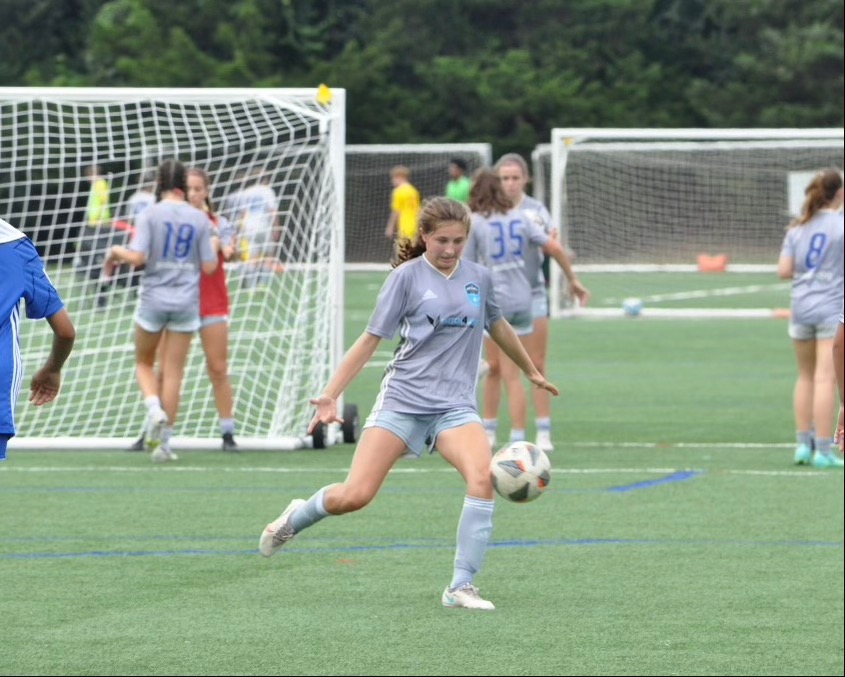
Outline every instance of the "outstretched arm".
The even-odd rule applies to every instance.
[[[539,387],[549,391],[555,396],[559,395],[559,390],[555,385],[547,381],[543,375],[538,371],[513,328],[506,320],[500,319],[490,327],[490,336],[503,351],[525,374],[532,383]]]
[[[360,372],[373,355],[381,340],[381,338],[365,331],[345,354],[337,370],[320,396],[309,401],[318,409],[308,427],[308,434],[313,433],[319,423],[344,422],[337,414],[336,400]]]
[[[50,353],[45,363],[33,377],[30,386],[31,393],[29,399],[34,405],[39,406],[50,402],[56,398],[59,392],[61,383],[61,370],[71,351],[76,337],[76,332],[73,324],[66,310],[63,309],[46,319],[55,333]]]

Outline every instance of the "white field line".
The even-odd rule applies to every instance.
[[[134,474],[155,472],[205,474],[221,473],[310,474],[324,473],[329,474],[346,474],[349,468],[300,467],[195,467],[170,465],[165,467],[156,466],[144,467],[112,466],[42,466],[32,467],[6,466],[0,467],[0,474],[9,473],[34,474],[61,473],[97,473]],[[628,474],[665,475],[681,471],[706,473],[706,470],[691,468],[584,468],[580,469],[552,468],[551,473],[558,475],[609,475]],[[779,477],[803,477],[834,476],[828,471],[819,471],[775,470],[769,471],[747,470],[725,470],[715,474]],[[398,467],[391,470],[391,474],[421,475],[430,474],[453,473],[454,469],[446,467],[433,468],[415,467]]]
[[[696,290],[663,294],[655,294],[646,296],[641,299],[644,303],[649,303],[718,297],[761,293],[762,292],[784,290],[789,289],[792,283],[773,283],[762,285],[752,285]],[[603,300],[604,304],[615,305],[621,303],[622,298],[608,298]]]

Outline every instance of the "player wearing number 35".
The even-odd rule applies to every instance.
[[[157,203],[140,213],[136,226],[136,234],[128,248],[115,245],[109,252],[106,263],[127,263],[144,267],[139,304],[135,315],[136,375],[148,411],[147,444],[153,453],[153,461],[162,462],[177,459],[170,449],[170,439],[176,419],[185,364],[193,335],[200,327],[199,291],[201,271],[211,275],[218,267],[218,259],[211,242],[211,223],[206,213],[187,203],[187,172],[185,166],[175,160],[167,160],[158,167],[156,187]],[[165,331],[167,336],[161,355],[161,393],[154,368],[157,349]]]
[[[789,225],[780,254],[778,270],[781,279],[792,279],[790,336],[793,340],[798,366],[798,376],[794,391],[794,408],[797,442],[794,458],[795,464],[810,464],[817,468],[842,468],[843,459],[831,448],[836,398],[832,347],[843,302],[843,267],[845,263],[843,224],[843,179],[841,169],[829,168],[817,173],[807,187],[801,214]]]

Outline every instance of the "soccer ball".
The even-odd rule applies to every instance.
[[[538,447],[529,441],[511,442],[493,455],[490,466],[493,485],[498,494],[508,500],[520,503],[532,501],[539,497],[549,484],[551,464],[547,455]]]
[[[641,299],[632,297],[624,299],[623,304],[622,304],[624,312],[627,316],[635,317],[640,315],[643,307],[643,303]]]

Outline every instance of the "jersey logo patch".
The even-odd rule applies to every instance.
[[[470,283],[465,285],[465,289],[469,300],[472,305],[477,308],[480,307],[481,302],[480,291],[478,286],[474,283]]]
[[[438,298],[436,294],[430,289],[428,289],[424,294],[422,297],[423,302],[424,301],[428,300],[437,299]]]

